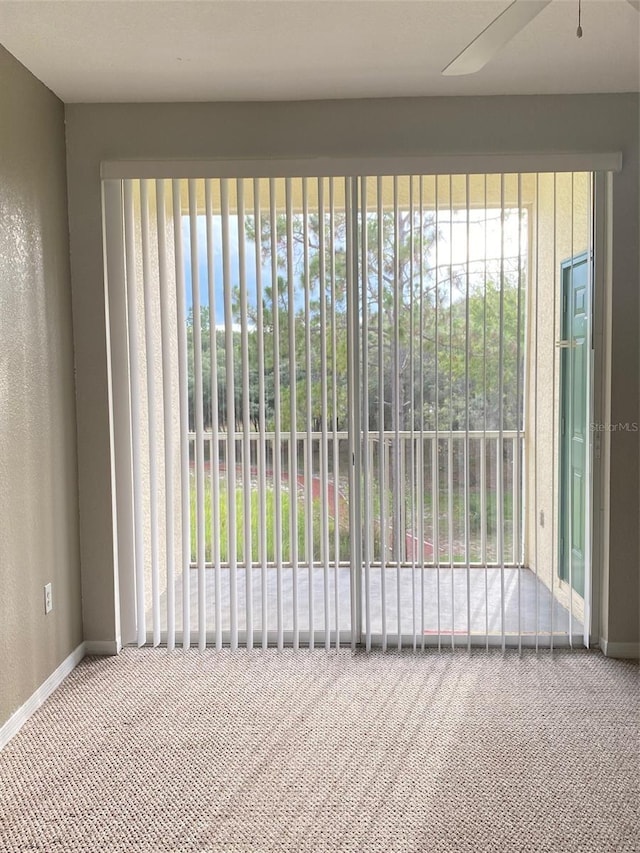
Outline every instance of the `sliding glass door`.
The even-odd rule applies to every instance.
[[[113,361],[114,417],[125,639],[169,645],[410,647],[558,643],[582,635],[580,601],[558,580],[556,536],[562,507],[557,497],[559,390],[559,272],[562,259],[590,249],[591,178],[589,174],[160,179],[105,180],[105,220]]]

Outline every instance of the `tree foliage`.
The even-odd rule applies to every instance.
[[[431,216],[402,211],[384,211],[382,217],[368,215],[360,225],[359,246],[366,235],[365,249],[359,253],[358,270],[348,270],[346,215],[340,212],[321,221],[317,215],[293,216],[288,233],[285,215],[276,216],[274,233],[268,216],[263,217],[258,235],[251,216],[244,223],[248,239],[255,242],[263,266],[261,311],[253,284],[247,299],[247,317],[241,317],[239,284],[233,286],[233,358],[235,422],[241,426],[244,395],[248,395],[251,426],[259,426],[262,398],[265,429],[290,430],[292,394],[298,430],[308,428],[320,430],[326,417],[326,428],[346,429],[349,413],[347,378],[349,330],[348,290],[357,274],[360,304],[357,323],[351,323],[361,348],[360,376],[367,374],[367,388],[360,391],[369,428],[442,430],[515,429],[522,416],[522,381],[524,326],[524,287],[516,272],[500,275],[475,271],[463,264],[434,267],[430,261],[437,230]],[[219,428],[227,427],[227,356],[224,330],[213,327],[208,305],[201,308],[203,396],[205,429],[211,428],[216,398]],[[194,425],[193,313],[188,317],[190,424]],[[243,388],[242,323],[246,331],[250,385]],[[276,268],[275,288],[271,269]]]

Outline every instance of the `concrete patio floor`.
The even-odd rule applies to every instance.
[[[468,613],[472,636],[530,635],[569,635],[570,615],[565,607],[551,596],[550,590],[528,569],[508,568],[439,568],[414,569],[410,567],[380,569],[376,567],[369,570],[368,597],[366,573],[362,571],[362,631],[366,630],[367,609],[372,635],[380,635],[383,630],[381,585],[385,586],[385,627],[391,646],[398,631],[398,592],[400,601],[400,623],[403,636],[445,637],[468,634]],[[351,629],[351,585],[349,567],[330,567],[327,578],[322,567],[314,567],[313,572],[313,606],[315,642],[322,642],[325,623],[325,600],[327,587],[330,632],[335,632],[336,584],[337,579],[339,623],[341,638],[348,637]],[[271,639],[278,626],[278,574],[276,568],[253,568],[252,591],[254,643],[259,643],[263,622],[262,608],[263,584],[266,580],[267,628]],[[298,629],[301,633],[309,632],[309,570],[300,566],[297,579]],[[283,567],[281,574],[282,630],[286,633],[293,631],[293,571]],[[205,574],[206,630],[209,643],[216,626],[215,571],[207,567]],[[230,572],[225,568],[220,571],[220,607],[222,631],[226,636],[230,629]],[[238,568],[237,573],[238,632],[245,632],[246,570]],[[190,569],[190,613],[192,637],[198,631],[198,571]],[[176,631],[182,630],[182,575],[176,578],[175,599]],[[575,637],[582,636],[583,624],[574,613],[570,632]],[[161,628],[166,630],[166,591],[161,598]],[[147,631],[151,628],[151,612],[147,616]]]

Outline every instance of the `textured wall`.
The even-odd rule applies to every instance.
[[[27,699],[82,640],[78,523],[76,431],[66,188],[64,110],[62,103],[0,46],[0,726]],[[43,586],[52,581],[54,609],[48,616],[44,614]]]
[[[560,265],[564,261],[590,249],[590,174],[584,173],[557,175],[540,175],[537,188],[537,203],[531,212],[531,280],[528,292],[528,344],[525,383],[529,393],[525,408],[526,481],[525,564],[537,572],[538,578],[550,588],[553,582],[555,597],[569,608],[569,585],[559,579],[557,547],[558,503],[559,404],[560,352],[554,345],[560,339],[561,305]],[[583,598],[573,594],[573,611],[581,620],[584,612]],[[532,399],[537,391],[537,403]],[[537,234],[537,247],[533,244]]]
[[[639,357],[638,236],[639,96],[635,94],[607,95],[405,99],[276,103],[67,105],[69,191],[77,378],[84,614],[87,639],[112,641],[116,635],[109,426],[100,189],[101,160],[390,156],[489,153],[623,152],[623,168],[613,181],[612,328],[612,422],[638,422]],[[610,538],[603,564],[602,635],[611,642],[637,644],[639,639],[639,445],[637,433],[621,433],[611,440]]]

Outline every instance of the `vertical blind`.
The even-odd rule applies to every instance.
[[[591,253],[592,176],[587,173],[540,174],[140,180],[105,181],[105,225],[112,347],[127,353],[113,379],[124,425],[116,444],[133,498],[119,509],[119,535],[131,543],[120,548],[126,634],[140,644],[240,646],[408,647],[557,645],[582,641],[588,610],[588,553],[584,588],[578,588],[558,543],[574,531],[571,488],[559,499],[567,389],[575,359],[561,360],[570,349],[590,351],[590,336],[563,341],[563,290],[571,284],[577,256]]]

